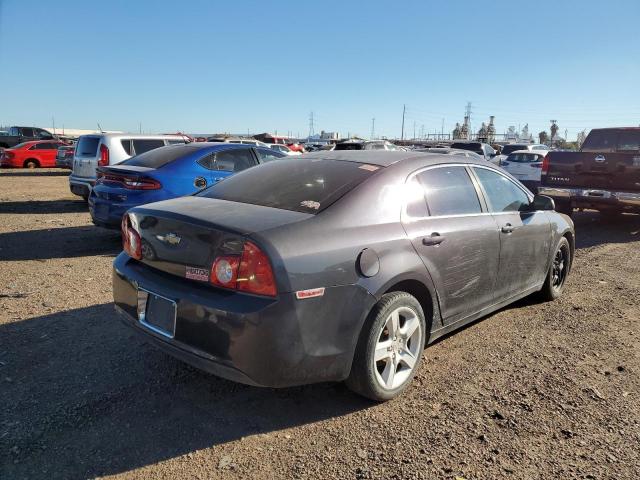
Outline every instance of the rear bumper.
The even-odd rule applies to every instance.
[[[93,193],[90,195],[88,204],[91,217],[93,222],[97,225],[109,228],[119,228],[124,214],[128,209],[137,206],[137,204],[126,205],[124,204],[118,204],[100,199]]]
[[[74,176],[72,173],[69,178],[70,191],[74,194],[79,196],[88,197],[95,183],[95,178]]]
[[[580,207],[614,206],[623,207],[640,208],[640,193],[628,192],[620,192],[596,189],[582,189],[570,188],[548,187],[541,186],[538,190],[540,194],[549,196],[555,199],[561,200],[570,201],[573,206]]]
[[[354,285],[327,288],[323,297],[297,300],[294,293],[281,294],[276,298],[261,297],[212,288],[207,284],[179,278],[147,267],[122,253],[114,261],[113,281],[114,303],[124,322],[165,352],[201,369],[230,380],[258,386],[282,387],[328,381],[342,381],[348,376],[356,345],[366,314],[375,303],[375,298],[361,287]],[[138,287],[174,301],[177,306],[175,336],[170,338],[151,330],[139,321],[137,310]]]

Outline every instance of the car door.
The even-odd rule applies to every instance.
[[[530,211],[529,207],[533,197],[508,176],[488,167],[473,166],[472,170],[477,178],[486,201],[487,206],[493,217],[500,237],[500,258],[495,293],[497,303],[541,284],[546,276],[547,264],[551,239],[551,227],[548,217],[544,211]]]
[[[56,158],[58,144],[54,143],[46,143],[42,144],[41,157],[41,162],[42,166],[51,167],[55,166],[55,156]]]
[[[492,216],[481,202],[478,188],[465,165],[442,165],[427,168],[410,175],[407,191],[412,199],[403,212],[403,225],[417,252],[422,259],[436,287],[444,323],[452,323],[479,311],[493,303],[493,291],[499,264],[500,238]]]

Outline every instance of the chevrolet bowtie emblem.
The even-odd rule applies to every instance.
[[[156,235],[156,238],[160,241],[174,246],[179,244],[181,241],[181,237],[177,235],[174,233],[169,233],[165,235]]]

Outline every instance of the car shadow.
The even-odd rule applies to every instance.
[[[0,261],[37,260],[43,260],[55,258],[69,258],[98,255],[117,255],[121,250],[121,242],[119,230],[111,230],[93,226],[78,226],[57,228],[52,223],[52,228],[0,233]]]
[[[0,203],[0,214],[39,214],[80,213],[88,211],[87,203],[82,200],[67,200],[62,199],[58,200],[44,200],[22,201],[9,201]]]
[[[150,346],[118,320],[111,304],[101,304],[0,325],[0,383],[0,402],[3,406],[3,419],[0,423],[0,463],[7,478],[54,478],[79,479],[120,473],[252,435],[273,433],[291,427],[337,417],[370,407],[372,403],[350,392],[340,384],[320,384],[279,390],[253,387],[232,383],[194,369]]]
[[[576,237],[576,248],[579,249],[587,248],[607,243],[624,243],[636,241],[640,241],[640,215],[632,214],[615,215],[601,214],[595,211],[584,211],[582,212],[574,212],[573,219],[575,225]]]
[[[71,174],[71,170],[65,169],[55,170],[51,170],[47,169],[41,172],[39,169],[0,169],[0,177],[27,177],[50,176],[67,176],[67,177]]]

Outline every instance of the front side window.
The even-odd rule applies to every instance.
[[[486,194],[489,210],[494,213],[505,212],[516,212],[522,210],[530,204],[528,195],[512,181],[506,177],[496,172],[483,168],[474,168],[480,182]]]
[[[435,216],[460,215],[481,213],[481,207],[475,187],[464,166],[448,166],[425,170],[416,175],[424,190],[430,215]]]
[[[279,159],[284,157],[285,155],[276,151],[272,149],[257,148],[256,151],[259,157],[262,162],[267,162]]]

